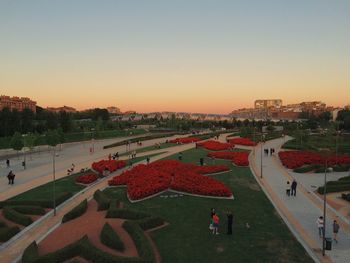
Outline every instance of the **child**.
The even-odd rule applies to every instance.
[[[291,192],[290,186],[290,182],[288,181],[287,180],[286,191],[287,196],[290,196],[290,190]]]

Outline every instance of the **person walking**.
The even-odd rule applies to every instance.
[[[291,194],[292,196],[296,196],[297,183],[295,179],[293,179],[291,186]]]
[[[232,235],[232,231],[233,219],[233,215],[231,211],[228,211],[227,214],[227,235]]]
[[[12,169],[8,174],[7,176],[9,184],[13,185],[14,183],[15,174],[12,172]]]
[[[146,160],[147,164],[151,163],[150,162],[150,157],[147,157]]]
[[[7,168],[11,167],[10,166],[10,160],[8,158],[6,161]]]
[[[286,194],[289,198],[291,190],[290,182],[288,181],[287,181],[286,190]]]
[[[219,226],[219,220],[220,220],[217,214],[215,213],[213,216],[213,234],[214,234],[218,235],[219,234],[218,230]]]
[[[204,158],[202,156],[200,159],[200,165],[203,166],[204,164]]]
[[[180,152],[178,156],[179,161],[182,161],[182,152]]]
[[[211,208],[210,215],[210,219],[209,230],[212,231],[214,230],[213,223],[213,217],[215,214],[215,208]]]
[[[323,237],[324,227],[324,221],[323,216],[321,216],[317,219],[316,223],[318,228],[319,233],[319,237],[321,238]]]
[[[338,243],[337,236],[337,235],[339,231],[340,227],[336,220],[334,220],[333,223],[333,240],[337,243]]]

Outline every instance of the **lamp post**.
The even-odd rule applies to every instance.
[[[330,172],[332,172],[333,169],[331,168],[332,167],[328,168],[327,158],[325,164],[324,182],[324,187],[323,194],[324,198],[323,209],[323,230],[322,255],[325,256],[326,240],[325,236],[326,232],[326,206],[327,202],[326,198],[327,184],[326,186],[327,180],[327,171]]]
[[[55,181],[56,177],[55,179],[55,162],[56,150],[56,146],[53,146],[53,204],[54,212],[54,216],[56,216],[56,196]]]
[[[260,176],[262,180],[263,177],[263,150],[264,136],[265,138],[264,134],[262,134],[261,139],[261,156],[260,165],[261,163],[260,170]]]

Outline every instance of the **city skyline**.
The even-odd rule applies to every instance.
[[[253,101],[258,98],[265,99],[281,98],[285,104],[319,100],[336,107],[349,105],[350,70],[350,16],[350,2],[342,1],[314,1],[305,2],[297,1],[282,3],[271,1],[182,1],[171,2],[149,1],[142,3],[130,1],[104,1],[103,4],[91,1],[61,1],[56,3],[8,1],[0,2],[0,34],[4,36],[0,44],[0,81],[1,93],[5,95],[31,97],[41,106],[46,107],[73,106],[80,110],[95,107],[119,106],[123,111],[134,110],[139,112],[170,111],[228,113],[235,109],[252,107]]]

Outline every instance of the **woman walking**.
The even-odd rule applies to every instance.
[[[217,214],[215,213],[213,216],[213,234],[214,234],[218,235],[219,234],[218,230],[219,226],[219,220],[220,220]]]

